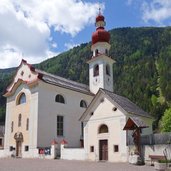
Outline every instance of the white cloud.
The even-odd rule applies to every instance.
[[[57,46],[52,37],[51,32],[52,28],[56,31],[66,33],[74,36],[84,28],[88,24],[93,23],[98,10],[99,4],[97,3],[90,3],[79,0],[28,0],[30,1],[22,0],[0,0],[0,21],[1,25],[0,30],[0,68],[9,67],[15,66],[20,63],[19,61],[22,57],[23,53],[25,58],[31,63],[39,62],[49,57],[49,55],[54,55],[54,52],[50,51],[50,47],[56,48]],[[102,5],[102,10],[104,7]]]
[[[74,47],[79,46],[79,44],[71,43],[65,43],[65,48],[66,46],[67,50],[72,49]]]
[[[153,21],[161,25],[163,25],[165,20],[170,19],[171,19],[171,0],[151,0],[153,1],[148,2],[150,1],[144,1],[142,5],[142,9],[143,15],[142,17],[145,22],[148,22]]]

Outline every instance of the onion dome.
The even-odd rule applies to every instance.
[[[99,13],[97,17],[96,16],[96,21],[95,26],[96,24],[96,30],[92,35],[92,44],[94,44],[98,42],[105,42],[109,43],[110,37],[110,36],[109,32],[106,31],[104,27],[106,23],[105,22],[105,17]]]

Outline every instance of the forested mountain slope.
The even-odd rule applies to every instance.
[[[116,62],[113,67],[114,75],[114,92],[127,97],[141,107],[146,111],[150,113],[154,116],[156,120],[155,125],[157,124],[164,112],[166,108],[169,108],[171,103],[171,31],[171,27],[167,27],[159,28],[150,27],[146,28],[122,28],[114,29],[110,31],[111,35],[111,46],[110,55]],[[88,64],[86,64],[86,61],[91,58],[92,54],[90,50],[92,44],[88,43],[89,44],[83,44],[59,55],[43,62],[35,66],[41,69],[54,74],[80,82],[88,84]],[[13,69],[8,70],[0,70],[0,96],[5,89],[6,85],[11,81],[10,78],[13,73]],[[0,97],[0,121],[4,119],[4,105],[5,103],[4,98]]]

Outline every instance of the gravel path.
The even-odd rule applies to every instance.
[[[118,163],[98,162],[78,161],[59,160],[37,159],[0,159],[0,171],[153,171],[155,170],[154,167],[150,166],[137,166],[131,165],[127,163]]]

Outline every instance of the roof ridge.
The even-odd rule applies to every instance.
[[[151,115],[145,111],[135,103],[130,100],[129,98],[116,94],[115,93],[108,90],[101,89],[103,92],[113,100],[117,102],[121,107],[129,113],[130,113],[138,115],[151,117]]]
[[[88,85],[74,81],[66,78],[64,78],[60,76],[49,73],[39,69],[35,69],[38,73],[43,74],[47,76],[53,77],[54,78],[59,79],[63,81],[68,82],[79,85],[83,87],[88,89],[90,87]]]

